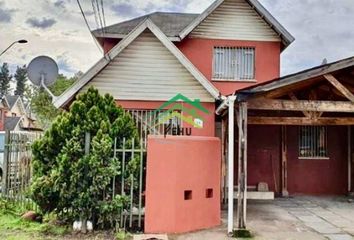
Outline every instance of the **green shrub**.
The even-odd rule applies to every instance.
[[[31,187],[31,197],[40,207],[44,213],[56,212],[62,219],[72,220],[80,218],[84,221],[88,219],[93,220],[96,226],[105,227],[113,227],[117,215],[128,202],[121,196],[112,197],[112,177],[120,175],[120,159],[113,158],[113,151],[114,138],[118,137],[118,143],[122,142],[123,138],[131,139],[137,137],[137,132],[134,121],[121,107],[117,107],[113,97],[109,95],[101,96],[96,89],[90,88],[86,93],[78,96],[71,106],[69,112],[62,112],[57,118],[41,139],[37,140],[33,145],[33,170],[34,178]],[[85,135],[88,131],[91,137],[89,154],[85,154]],[[131,174],[136,170],[131,168]],[[128,163],[129,166],[137,164]]]

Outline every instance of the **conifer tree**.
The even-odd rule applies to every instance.
[[[14,76],[16,83],[15,95],[17,95],[23,97],[25,90],[26,83],[27,79],[27,72],[26,65],[25,65],[21,67],[17,66],[16,72]]]
[[[0,96],[1,96],[5,95],[9,93],[10,86],[10,82],[12,78],[12,77],[10,74],[9,68],[7,63],[3,63],[0,69]]]

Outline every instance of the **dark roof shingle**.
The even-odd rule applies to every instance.
[[[5,117],[5,121],[4,124],[5,130],[14,130],[19,122],[21,118],[22,117]]]
[[[178,37],[180,32],[192,22],[199,14],[182,13],[160,12],[155,12],[150,14],[146,15],[130,20],[109,26],[104,29],[105,34],[119,34],[124,35],[128,34],[143,21],[149,18],[166,36],[171,37]],[[92,32],[97,37],[102,36],[102,29],[97,29]]]
[[[10,110],[14,105],[20,96],[16,95],[5,95],[6,100],[9,105]]]

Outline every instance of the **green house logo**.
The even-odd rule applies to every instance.
[[[168,101],[163,104],[157,109],[153,112],[154,116],[158,116],[156,121],[156,125],[165,124],[172,121],[174,119],[178,118],[182,122],[186,123],[196,128],[203,128],[204,122],[204,118],[198,113],[201,112],[209,114],[208,110],[202,106],[199,99],[192,100],[185,96],[179,93]]]

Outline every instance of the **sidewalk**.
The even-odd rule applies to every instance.
[[[354,240],[354,203],[348,203],[346,198],[342,197],[298,197],[287,199],[277,199],[273,201],[250,201],[248,207],[247,226],[254,236],[254,240],[323,240],[327,239],[334,240]],[[233,239],[226,236],[226,213],[224,213],[222,226],[216,228],[197,232],[180,235],[169,236],[169,240],[218,240]]]

